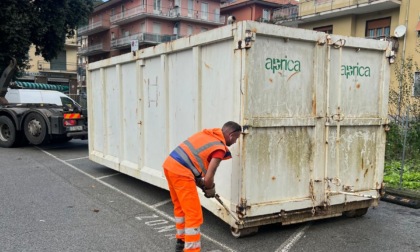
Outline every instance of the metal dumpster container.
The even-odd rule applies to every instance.
[[[237,237],[257,231],[259,226],[278,222],[288,224],[342,215],[364,215],[368,208],[377,204],[382,190],[389,83],[389,63],[387,58],[390,48],[389,42],[340,36],[249,21],[242,21],[193,36],[89,64],[87,75],[89,119],[89,158],[98,163],[162,188],[168,188],[161,165],[172,149],[192,134],[205,128],[221,127],[225,121],[233,120],[244,126],[244,134],[231,148],[233,159],[222,162],[215,176],[216,190],[225,204],[236,216],[231,215],[214,199],[201,198],[202,205],[231,226],[232,234]]]

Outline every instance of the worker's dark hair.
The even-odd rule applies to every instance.
[[[226,122],[223,126],[222,129],[223,132],[228,132],[229,134],[235,132],[242,132],[242,127],[238,123],[231,121]]]

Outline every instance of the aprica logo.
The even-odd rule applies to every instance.
[[[351,76],[370,77],[371,76],[371,72],[370,67],[366,66],[359,66],[359,63],[356,63],[358,64],[354,66],[350,65],[342,65],[341,68],[341,74],[342,76],[346,76],[346,79],[348,79],[350,75]]]
[[[300,72],[301,70],[301,64],[299,60],[293,60],[287,59],[287,57],[284,58],[286,59],[267,58],[266,60],[265,67],[268,70],[272,70],[273,74],[274,73],[278,70],[284,70],[289,71]]]

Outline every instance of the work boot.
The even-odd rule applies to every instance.
[[[174,251],[179,252],[183,252],[184,248],[184,246],[185,242],[180,239],[177,239],[176,246],[176,250]]]

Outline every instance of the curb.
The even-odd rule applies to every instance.
[[[385,195],[381,197],[381,200],[384,201],[416,209],[420,209],[420,198],[419,196],[412,193],[398,190],[396,189],[386,189]]]

